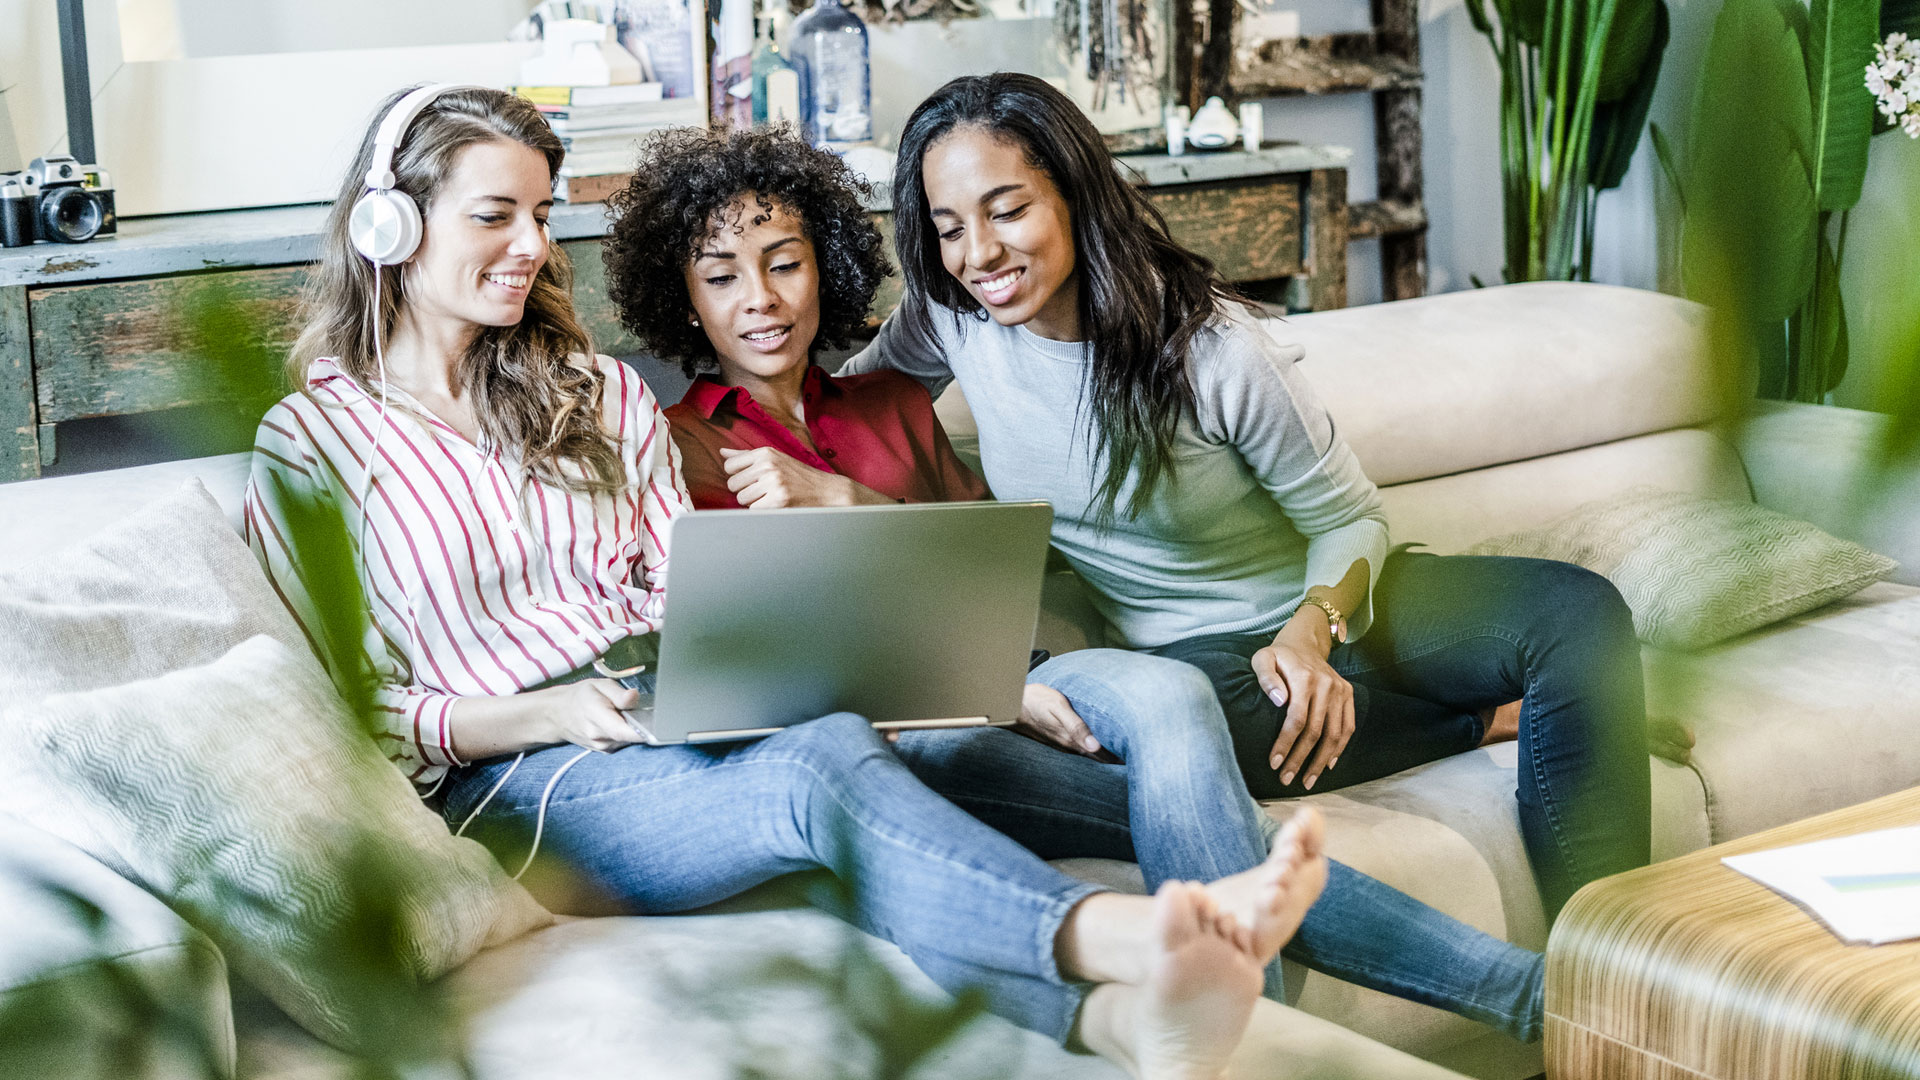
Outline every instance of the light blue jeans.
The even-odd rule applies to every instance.
[[[1183,663],[1116,650],[1086,650],[1051,659],[1029,677],[1061,691],[1122,765],[1105,764],[995,728],[908,733],[891,749],[860,717],[837,713],[750,743],[627,749],[588,756],[569,769],[549,799],[544,843],[642,912],[667,913],[700,907],[789,872],[825,866],[850,885],[850,921],[899,945],[930,978],[951,991],[979,987],[994,1011],[1030,1029],[1065,1040],[1088,987],[1064,980],[1054,961],[1054,940],[1069,910],[1099,888],[1061,874],[1042,859],[1081,856],[1138,860],[1151,888],[1168,879],[1209,880],[1255,866],[1265,855],[1269,832],[1238,774],[1226,723],[1206,677]],[[1327,890],[1288,949],[1288,955],[1342,978],[1463,1013],[1528,1039],[1540,1031],[1540,958],[1474,930],[1366,876],[1335,864]],[[562,746],[531,752],[481,814],[479,836],[517,866],[548,780],[579,751]],[[510,757],[457,770],[444,787],[443,813],[462,822],[510,766]]]

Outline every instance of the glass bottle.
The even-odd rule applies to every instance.
[[[816,0],[815,5],[794,21],[788,41],[787,56],[799,73],[799,98],[804,135],[815,145],[838,152],[872,139],[868,32],[861,19],[835,0]]]
[[[769,0],[751,62],[752,94],[752,121],[755,127],[785,121],[800,122],[799,74],[777,43],[790,19],[785,0]]]

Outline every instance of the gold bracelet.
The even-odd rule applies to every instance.
[[[1334,604],[1323,598],[1313,595],[1305,595],[1296,609],[1296,613],[1308,606],[1315,606],[1324,611],[1328,618],[1330,631],[1335,641],[1342,643],[1347,642],[1347,618]]]

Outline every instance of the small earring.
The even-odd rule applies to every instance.
[[[701,324],[700,320],[696,317],[691,320],[691,324],[696,327],[699,327]]]

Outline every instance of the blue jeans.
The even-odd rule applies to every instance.
[[[1064,694],[1102,745],[1123,763],[1106,764],[999,729],[958,729],[907,733],[896,746],[902,760],[927,786],[1043,858],[1100,857],[1138,862],[1150,892],[1166,880],[1208,881],[1248,869],[1266,857],[1271,820],[1248,794],[1235,762],[1228,727],[1210,681],[1190,665],[1121,650],[1093,649],[1056,656],[1028,676]],[[1281,955],[1346,981],[1456,1012],[1528,1041],[1540,1037],[1544,961],[1539,955],[1492,937],[1338,862],[1332,862],[1326,890]],[[1269,996],[1281,999],[1278,964],[1269,972]]]
[[[583,759],[561,780],[549,805],[545,843],[641,911],[665,913],[703,906],[783,873],[821,866],[852,875],[851,921],[899,946],[947,990],[982,987],[993,1010],[1033,1030],[1065,1039],[1086,988],[1065,983],[1053,963],[1052,940],[1069,909],[1096,889],[1064,877],[1037,858],[1102,857],[1139,861],[1150,888],[1167,879],[1210,880],[1256,866],[1268,850],[1268,822],[1239,779],[1218,701],[1205,677],[1188,665],[1116,650],[1087,650],[1050,660],[1030,677],[1060,690],[1123,766],[1064,752],[999,728],[909,732],[891,754],[865,724],[845,714],[816,720],[755,743],[629,749]],[[1364,875],[1334,863],[1328,886],[1284,955],[1357,983],[1463,1013],[1529,1040],[1539,1035],[1541,958],[1466,926]],[[579,751],[565,745],[531,753],[481,815],[507,864],[517,865],[548,779]],[[461,822],[510,765],[510,758],[458,770],[447,783],[444,813]]]
[[[629,748],[586,756],[567,772],[549,799],[542,850],[554,852],[641,912],[662,915],[708,905],[780,875],[825,866],[852,889],[849,921],[900,946],[926,974],[950,991],[983,989],[993,1010],[1021,1025],[1065,1041],[1088,988],[1063,980],[1054,961],[1054,939],[1071,908],[1100,889],[1062,874],[1012,840],[986,827],[918,781],[863,718],[842,712],[808,722],[755,742]],[[530,752],[482,813],[480,837],[510,865],[518,865],[549,778],[581,751],[564,744]],[[459,769],[447,780],[443,810],[449,821],[461,822],[514,762],[507,757]]]
[[[1646,864],[1650,857],[1650,791],[1642,668],[1629,610],[1610,581],[1580,567],[1547,560],[1398,553],[1388,558],[1374,593],[1374,623],[1359,641],[1334,647],[1328,660],[1354,687],[1356,731],[1335,768],[1322,774],[1314,789],[1324,793],[1477,747],[1484,733],[1477,711],[1521,698],[1518,803],[1522,833],[1549,919],[1583,883]],[[1255,797],[1302,796],[1301,776],[1284,786],[1268,762],[1285,713],[1260,688],[1249,666],[1252,654],[1272,642],[1271,633],[1198,637],[1153,650],[1156,655],[1188,661],[1207,673],[1225,709],[1241,771]]]

